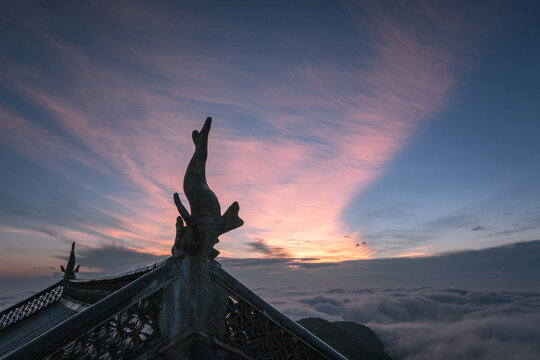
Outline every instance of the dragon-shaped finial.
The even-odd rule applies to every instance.
[[[243,225],[243,220],[238,216],[239,206],[235,201],[221,216],[221,209],[217,197],[207,184],[205,171],[208,152],[208,137],[211,126],[212,119],[208,116],[201,131],[193,130],[192,137],[195,147],[195,151],[185,173],[183,185],[184,193],[189,203],[191,210],[191,215],[182,203],[177,193],[174,194],[174,201],[181,216],[177,217],[175,243],[172,249],[173,257],[180,257],[186,254],[197,256],[207,256],[214,258],[220,253],[212,247],[219,241],[218,236]]]
[[[73,242],[71,247],[71,251],[66,268],[65,269],[63,265],[61,265],[61,270],[64,274],[64,279],[68,280],[69,279],[75,279],[75,275],[79,270],[80,265],[75,266],[76,259],[75,254],[74,247],[75,249],[75,242]]]

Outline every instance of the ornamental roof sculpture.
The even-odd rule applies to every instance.
[[[180,215],[176,221],[176,234],[171,258],[117,275],[85,280],[75,278],[80,266],[75,267],[75,243],[72,244],[70,256],[61,281],[0,313],[0,360],[43,359],[286,359],[346,359],[335,350],[264,301],[224,270],[215,259],[219,253],[214,247],[220,235],[243,225],[239,215],[239,206],[236,201],[222,214],[218,199],[206,182],[207,145],[212,119],[208,117],[200,132],[195,130],[192,135],[195,151],[185,173],[183,189],[191,210],[191,214],[182,203],[177,193],[172,197]]]
[[[222,216],[221,208],[217,197],[207,184],[206,177],[206,164],[208,152],[208,138],[212,120],[209,116],[200,132],[194,129],[192,136],[195,147],[195,151],[185,173],[183,184],[184,193],[188,200],[191,210],[191,215],[181,202],[178,192],[174,194],[174,201],[181,216],[177,218],[175,243],[172,249],[173,257],[177,258],[187,254],[194,256],[209,256],[214,259],[220,253],[212,247],[218,242],[218,236],[243,225],[243,220],[238,216],[239,204],[235,201]]]
[[[75,266],[76,259],[75,254],[74,247],[75,249],[75,241],[73,241],[71,248],[70,256],[67,264],[65,269],[63,265],[61,265],[61,270],[64,274],[63,278],[66,279],[75,279],[76,275],[74,274],[79,271],[80,265]]]

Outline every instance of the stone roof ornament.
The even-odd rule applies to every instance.
[[[181,201],[178,193],[174,193],[174,200],[180,215],[177,219],[175,244],[172,249],[173,257],[181,257],[187,254],[195,256],[215,258],[220,252],[212,247],[219,241],[218,236],[243,225],[243,220],[238,216],[239,204],[235,201],[221,216],[221,208],[217,197],[207,184],[206,177],[206,163],[208,152],[208,137],[211,126],[212,118],[208,116],[201,131],[193,130],[192,137],[195,147],[195,151],[185,173],[183,184],[184,193],[189,203],[191,210],[191,215]]]
[[[66,268],[65,269],[63,265],[61,265],[61,270],[64,274],[63,278],[66,280],[71,279],[75,279],[76,277],[75,272],[76,274],[79,270],[80,265],[75,266],[76,259],[74,250],[75,246],[75,242],[73,241],[70,254]]]

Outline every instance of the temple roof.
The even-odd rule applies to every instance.
[[[149,301],[155,305],[163,290],[170,282],[173,269],[165,260],[116,275],[90,279],[65,279],[0,313],[0,359],[29,359],[50,358],[77,358],[85,352],[84,341],[105,329],[112,338],[111,323],[118,329],[118,317],[129,315],[130,319],[140,317],[140,306],[152,310]],[[213,340],[213,344],[232,358],[256,359],[263,358],[260,353],[285,352],[278,358],[289,359],[345,359],[341,355],[296,323],[285,316],[251,291],[218,265],[213,274],[216,283],[228,293],[229,303],[224,321],[228,328],[228,337]],[[98,358],[106,354],[114,358],[145,358],[156,349],[160,335],[156,323],[151,321],[140,326],[139,333],[133,332],[140,341],[141,348],[135,348],[130,356],[122,352],[124,339],[114,346],[102,339],[106,346],[100,350]],[[203,335],[194,333],[188,341]],[[80,352],[74,351],[74,344],[78,344]],[[133,330],[133,322],[127,326]],[[94,337],[92,346],[96,346]],[[158,306],[152,311],[159,311]]]

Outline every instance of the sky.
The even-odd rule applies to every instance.
[[[539,110],[537,106],[540,52],[534,2],[396,2],[239,2],[234,4],[200,1],[168,2],[2,2],[0,30],[0,164],[2,168],[0,203],[1,275],[25,277],[51,272],[72,241],[87,252],[108,249],[163,256],[170,254],[176,213],[170,196],[181,189],[182,176],[193,151],[189,133],[211,115],[214,119],[209,146],[208,181],[225,208],[237,199],[245,226],[222,237],[218,247],[224,258],[294,257],[300,262],[337,262],[350,260],[435,255],[452,251],[473,250],[540,238],[540,165],[537,154]],[[88,272],[101,270],[82,264]]]

